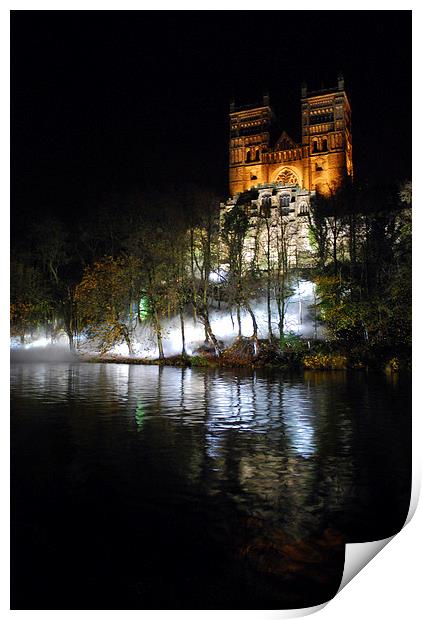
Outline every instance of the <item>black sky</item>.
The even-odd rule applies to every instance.
[[[109,192],[125,193],[147,184],[157,188],[192,182],[202,183],[225,198],[227,190],[228,107],[233,94],[240,104],[260,100],[264,89],[268,89],[281,126],[300,141],[300,85],[304,79],[312,89],[335,84],[339,70],[343,71],[352,104],[354,159],[357,182],[387,183],[411,177],[411,11],[356,11],[162,12],[78,12],[20,11],[11,13],[11,68],[12,222],[36,218],[45,213],[82,215]]]

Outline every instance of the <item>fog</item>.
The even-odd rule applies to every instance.
[[[41,330],[31,338],[27,336],[25,344],[21,344],[17,339],[12,339],[11,348],[11,361],[26,361],[30,362],[47,361],[76,361],[79,354],[93,354],[98,353],[92,343],[87,341],[84,335],[79,336],[76,341],[77,353],[72,353],[69,349],[67,336],[62,335],[53,342],[45,336],[45,330]],[[284,327],[284,333],[298,335],[306,339],[323,338],[322,328],[317,322],[315,316],[315,287],[313,283],[304,280],[298,282],[293,295],[287,300]],[[237,316],[226,308],[222,302],[220,309],[214,307],[210,312],[210,320],[213,331],[218,340],[229,346],[238,335]],[[149,321],[145,321],[137,327],[133,336],[133,357],[152,359],[159,357],[155,333]],[[182,353],[182,336],[179,316],[162,320],[163,344],[165,356],[172,356]],[[195,320],[190,315],[185,318],[185,347],[188,355],[192,355],[204,342],[204,328],[200,320]],[[263,339],[268,338],[267,300],[263,299],[250,302],[258,324],[258,338]],[[242,336],[252,336],[252,319],[246,311],[241,311]],[[128,357],[128,346],[123,342],[111,349],[109,353],[118,356]],[[278,315],[276,303],[272,302],[271,307],[273,335],[278,335]]]
[[[78,355],[70,350],[67,336],[63,335],[53,342],[48,338],[37,334],[29,342],[22,344],[16,339],[12,338],[11,345],[11,362],[66,362],[78,360]]]

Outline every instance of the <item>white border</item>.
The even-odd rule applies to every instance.
[[[371,618],[401,619],[413,618],[420,607],[419,595],[420,585],[420,558],[422,523],[422,512],[419,508],[412,520],[366,568],[319,613],[319,617],[328,620],[351,620],[357,617]],[[0,589],[1,611],[7,611],[9,603],[9,486],[8,361],[8,277],[6,267],[9,261],[8,214],[6,206],[10,204],[9,195],[9,47],[9,12],[2,8],[0,24],[0,65],[2,73],[2,125],[1,142],[2,164],[1,242],[0,246],[2,270],[0,339],[3,354],[0,376],[0,387],[4,404],[0,417],[3,424],[0,434],[1,474],[3,498],[1,514],[1,533],[3,538],[1,546]],[[12,10],[81,9],[140,9],[140,3],[135,1],[116,3],[108,1],[82,2],[75,0],[71,2],[16,2]],[[158,2],[152,7],[157,10],[181,9],[244,10],[257,8],[256,0],[250,0],[202,2],[200,6],[191,2]],[[414,144],[420,144],[417,111],[420,106],[420,88],[418,84],[422,51],[420,47],[420,25],[419,10],[414,11],[414,72],[413,81]],[[8,612],[14,616],[30,616],[44,619],[62,616],[81,619],[98,616],[102,618],[139,617],[140,611],[121,612],[117,611],[62,611]],[[418,454],[421,444],[419,400],[416,383],[420,365],[415,358],[414,371],[414,483],[419,484],[421,468],[421,460]],[[240,618],[249,619],[282,617],[277,611],[271,612],[249,611],[227,612],[218,610],[201,612],[201,618]],[[388,1],[367,3],[360,0],[353,2],[353,9],[386,10],[412,10],[412,5]],[[420,249],[416,246],[414,262],[414,316],[421,317],[421,299],[416,278],[422,265]],[[198,611],[143,611],[141,617],[159,619],[170,614],[173,619],[198,618]],[[418,174],[414,180],[414,240],[421,234]],[[287,3],[281,4],[274,1],[264,0],[258,4],[259,11],[291,8]],[[422,345],[419,326],[416,320],[414,326],[414,351],[422,352]],[[318,4],[318,9],[339,9],[338,2],[321,0]],[[304,1],[299,8],[306,10],[316,9],[314,2]],[[415,170],[421,162],[414,146]]]

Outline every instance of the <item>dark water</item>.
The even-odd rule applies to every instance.
[[[312,373],[293,377],[265,372],[165,368],[119,365],[63,364],[12,364],[12,609],[282,608],[315,605],[332,597],[340,584],[343,569],[344,543],[384,538],[399,531],[406,517],[410,494],[410,388],[407,381],[355,373]]]

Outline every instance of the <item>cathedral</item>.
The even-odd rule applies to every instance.
[[[269,183],[296,186],[311,191],[316,189],[324,193],[334,189],[344,177],[353,175],[352,157],[351,108],[345,91],[343,78],[339,75],[337,87],[314,92],[307,92],[306,85],[302,86],[301,112],[302,122],[302,138],[300,144],[295,143],[285,131],[272,143],[273,130],[275,123],[275,116],[271,108],[268,95],[264,95],[262,105],[246,106],[236,109],[232,102],[230,112],[230,147],[229,159],[230,175],[229,180],[231,197],[253,187]]]
[[[308,217],[310,200],[316,192],[328,195],[333,194],[345,179],[353,177],[351,118],[351,108],[344,86],[344,79],[340,74],[336,87],[309,92],[305,84],[301,87],[301,143],[296,143],[285,131],[276,135],[277,120],[270,104],[268,95],[264,95],[262,103],[236,108],[233,102],[230,107],[229,177],[230,199],[221,205],[221,217],[236,204],[242,204],[249,211],[253,225],[249,235],[247,255],[250,260],[257,254],[259,241],[259,222],[264,210],[273,221],[272,226],[276,228],[281,216],[284,223],[288,220],[290,225],[289,263],[298,265],[300,256],[310,255],[312,251],[309,238]]]

